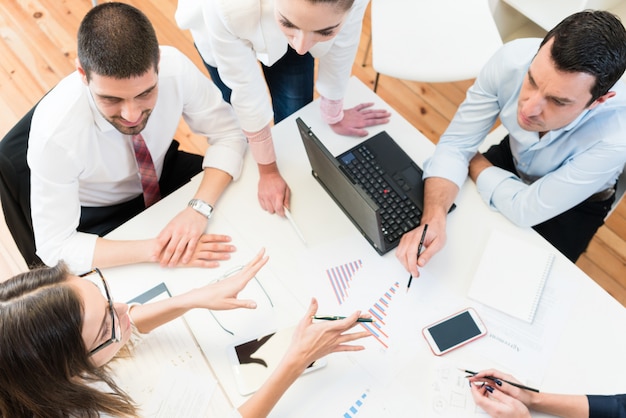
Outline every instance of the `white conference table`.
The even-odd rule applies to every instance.
[[[265,331],[293,325],[302,317],[313,295],[320,301],[319,314],[336,315],[368,310],[377,299],[392,290],[386,315],[386,338],[366,338],[364,352],[332,354],[324,368],[300,377],[275,408],[270,416],[447,417],[486,416],[474,406],[464,374],[456,368],[477,369],[497,367],[511,373],[527,384],[548,391],[567,393],[620,393],[624,388],[618,384],[626,373],[626,310],[565,257],[558,253],[532,326],[484,307],[465,297],[491,229],[499,229],[556,252],[550,245],[531,229],[518,228],[482,203],[473,183],[468,180],[456,200],[457,209],[449,215],[447,246],[414,279],[410,292],[405,291],[408,276],[392,252],[380,257],[314,179],[294,119],[300,116],[336,156],[363,139],[339,137],[321,119],[317,100],[272,128],[279,167],[292,192],[291,211],[306,240],[305,246],[286,219],[265,213],[259,206],[256,193],[258,177],[253,159],[247,154],[241,179],[229,186],[217,205],[207,231],[231,235],[238,251],[217,269],[182,268],[166,269],[150,263],[106,269],[105,273],[118,300],[129,298],[163,281],[175,295],[196,287],[251,259],[263,247],[271,259],[258,275],[274,304],[272,309],[254,284],[243,293],[258,300],[259,310],[216,313],[223,324],[235,332],[235,337],[224,332],[206,310],[195,310],[184,316],[223,391],[214,391],[212,417],[242,403],[225,347]],[[489,335],[439,358],[433,355],[421,335],[421,328],[466,306],[475,306],[487,324]],[[368,129],[371,136],[385,129],[420,166],[432,153],[435,146],[356,78],[351,79],[345,106],[370,101],[394,113],[389,124]],[[116,239],[136,239],[154,237],[170,219],[184,207],[197,188],[199,177],[108,235]],[[356,261],[360,267],[351,279],[350,294],[340,301],[330,287],[326,271]]]

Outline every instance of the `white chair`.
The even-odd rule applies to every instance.
[[[377,73],[374,90],[376,90],[380,74],[406,80],[426,82],[450,82],[475,78],[490,56],[503,44],[489,7],[488,0],[371,0],[372,59],[373,67]]]

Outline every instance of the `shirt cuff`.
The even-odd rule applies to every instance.
[[[343,99],[334,100],[328,99],[322,96],[320,101],[320,105],[322,118],[327,124],[331,125],[339,122],[343,119],[344,115],[343,108]]]
[[[493,209],[497,209],[496,208],[493,202],[493,195],[496,188],[503,182],[509,179],[517,179],[517,177],[512,173],[506,170],[494,166],[485,169],[481,172],[476,181],[476,186],[479,193],[484,202]]]
[[[217,143],[209,146],[203,160],[203,169],[208,167],[218,169],[227,173],[236,181],[241,175],[243,164],[243,159],[247,146],[246,142],[242,139],[240,144],[225,144]]]
[[[589,407],[589,418],[596,418],[622,417],[626,415],[626,395],[615,395],[611,396],[601,395],[587,395]]]
[[[266,125],[262,130],[255,132],[249,132],[244,130],[244,133],[248,140],[250,149],[254,159],[259,164],[267,165],[275,162],[276,158],[271,131],[270,125]]]
[[[466,163],[464,165],[463,161],[456,158],[450,158],[444,154],[436,155],[438,150],[435,150],[435,155],[425,160],[423,166],[424,175],[423,176],[424,179],[431,177],[438,177],[446,179],[454,183],[461,189],[468,176],[468,167]]]
[[[44,263],[49,266],[53,266],[61,260],[63,260],[73,274],[80,274],[85,272],[91,270],[95,253],[96,242],[99,235],[89,233],[79,232],[74,232],[70,238],[65,241],[58,242],[48,239],[44,245],[38,246],[37,254]],[[40,243],[45,239],[39,238]]]

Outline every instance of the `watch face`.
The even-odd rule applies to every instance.
[[[206,204],[202,204],[202,213],[204,213],[209,218],[212,213],[212,208],[210,205]]]
[[[213,210],[212,206],[200,200],[196,199],[192,199],[189,204],[192,208],[208,218],[210,218],[211,215]]]

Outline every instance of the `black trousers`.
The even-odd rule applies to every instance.
[[[533,227],[542,236],[573,262],[584,252],[597,230],[603,223],[615,200],[615,193],[609,198],[602,201],[596,201],[589,199],[558,215]],[[514,165],[508,135],[498,144],[492,146],[483,154],[493,165],[518,175]]]
[[[105,207],[81,207],[81,214],[78,231],[96,234],[102,236],[113,230],[145,209],[143,195],[141,194],[135,198],[127,202]],[[203,157],[199,155],[186,153],[178,150],[179,143],[174,139],[165,156],[163,172],[159,181],[161,196],[164,197],[176,190],[189,181],[194,176],[202,171],[202,165]]]

